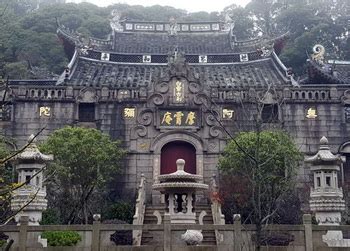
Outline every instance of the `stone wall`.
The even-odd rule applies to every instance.
[[[197,160],[198,172],[203,175],[206,184],[213,173],[218,173],[217,166],[218,159],[226,144],[228,136],[221,126],[213,117],[213,112],[217,115],[226,129],[233,135],[241,131],[251,130],[255,129],[253,120],[256,113],[249,100],[266,89],[220,89],[220,87],[210,87],[199,80],[182,80],[190,86],[184,93],[185,103],[175,105],[171,95],[174,82],[173,78],[168,78],[167,82],[157,81],[147,91],[135,90],[123,91],[106,87],[100,88],[85,87],[23,86],[12,86],[8,99],[11,103],[11,119],[7,121],[0,121],[0,128],[6,135],[15,139],[18,146],[25,144],[27,137],[45,127],[38,139],[43,140],[53,131],[66,125],[94,127],[110,135],[114,139],[120,139],[128,152],[123,173],[119,179],[123,184],[123,189],[134,194],[142,173],[151,185],[159,173],[159,160],[161,148],[164,144],[172,140],[184,140],[195,146],[197,153]],[[332,152],[338,152],[340,145],[350,139],[350,123],[346,123],[345,104],[348,98],[347,89],[338,87],[338,89],[327,86],[318,87],[309,85],[298,88],[279,88],[274,91],[280,107],[278,122],[265,124],[264,128],[280,128],[289,131],[302,152],[307,156],[316,152],[320,138],[325,135],[329,140]],[[192,109],[198,112],[198,125],[191,127],[174,127],[170,128],[160,125],[161,111],[169,109]],[[80,103],[95,103],[95,120],[87,123],[79,121],[78,109]],[[306,183],[310,177],[307,167],[301,166],[298,179]],[[232,109],[234,114],[232,119],[222,119],[222,109]],[[124,115],[124,108],[135,108],[135,116],[127,118]],[[317,118],[306,118],[309,107],[315,109]],[[50,115],[40,114],[40,107],[50,107]],[[149,197],[153,193],[149,185],[147,193]],[[202,87],[204,92],[198,92]]]

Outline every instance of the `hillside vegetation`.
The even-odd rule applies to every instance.
[[[329,59],[350,59],[350,43],[349,38],[350,16],[350,0],[308,0],[268,0],[264,1],[253,0],[244,8],[235,5],[227,6],[221,13],[216,12],[208,13],[204,12],[188,13],[184,10],[160,6],[145,7],[141,6],[131,6],[124,4],[118,4],[102,8],[89,3],[73,4],[49,4],[55,1],[49,0],[38,8],[34,0],[0,0],[0,76],[5,79],[8,75],[12,79],[35,78],[53,78],[62,72],[68,61],[61,44],[56,35],[56,17],[65,26],[82,34],[99,38],[106,38],[111,31],[109,26],[110,14],[113,9],[117,9],[121,13],[123,18],[135,20],[156,21],[169,21],[170,17],[180,21],[197,21],[224,20],[227,15],[231,17],[235,23],[234,31],[238,39],[247,39],[259,36],[275,36],[290,30],[290,37],[282,51],[281,58],[286,65],[293,68],[296,73],[302,74],[307,56],[311,51],[313,45],[320,43],[326,47]]]

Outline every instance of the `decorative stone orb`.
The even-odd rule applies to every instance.
[[[197,230],[188,230],[183,234],[181,235],[181,239],[188,245],[198,245],[202,242],[203,238],[201,231]]]

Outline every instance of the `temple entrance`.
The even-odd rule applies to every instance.
[[[164,145],[161,151],[161,163],[160,174],[166,174],[174,172],[177,170],[176,163],[176,159],[185,159],[185,171],[192,174],[196,174],[196,151],[195,147],[191,144],[183,141],[173,141]]]

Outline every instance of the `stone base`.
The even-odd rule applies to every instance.
[[[20,220],[21,216],[28,216],[29,218],[28,225],[36,225],[34,226],[40,225],[39,222],[41,221],[42,217],[42,212],[40,211],[21,211],[23,212],[19,212],[15,217],[15,221],[17,222],[17,225],[20,225]]]
[[[350,247],[350,239],[343,239],[343,236],[342,231],[327,231],[327,233],[326,235],[322,235],[322,239],[328,246],[329,247]]]
[[[339,225],[341,221],[341,212],[329,212],[325,211],[327,212],[316,212],[315,215],[316,221],[317,221],[319,225]]]

